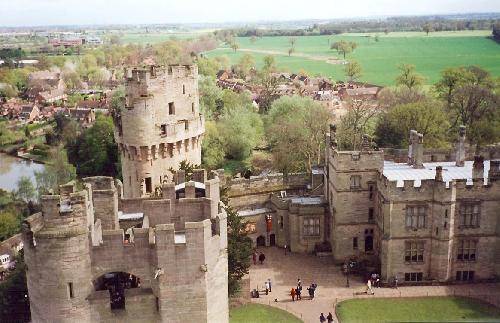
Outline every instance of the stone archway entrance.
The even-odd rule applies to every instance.
[[[266,245],[266,241],[265,237],[261,235],[262,236],[257,237],[256,241],[256,245],[259,247],[260,246],[264,246]]]
[[[111,310],[118,310],[125,309],[125,289],[138,288],[140,287],[140,280],[138,277],[128,273],[122,272],[111,272],[103,275],[99,277],[93,281],[95,291],[102,291],[107,290],[109,291],[110,303]]]

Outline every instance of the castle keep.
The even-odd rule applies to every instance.
[[[124,196],[128,198],[154,195],[156,189],[160,188],[163,181],[171,179],[173,174],[170,170],[178,170],[180,161],[186,161],[196,165],[201,164],[201,142],[204,131],[204,118],[200,113],[198,89],[198,73],[196,65],[171,65],[166,67],[152,66],[145,68],[135,68],[127,70],[125,78],[126,94],[125,106],[119,113],[115,119],[115,139],[119,147],[120,153],[124,188]]]
[[[84,188],[78,191],[74,183],[61,186],[60,195],[42,196],[42,212],[28,217],[23,224],[23,237],[32,322],[228,322],[227,271],[227,222],[225,213],[219,204],[219,178],[213,173],[208,180],[204,170],[196,170],[191,181],[186,182],[184,173],[180,170],[175,177],[175,182],[165,182],[162,186],[162,196],[153,198],[122,198],[122,182],[108,177],[94,177],[84,179]],[[141,223],[136,227],[120,229],[121,224],[132,218]]]

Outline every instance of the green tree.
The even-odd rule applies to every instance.
[[[344,40],[340,40],[342,41],[332,43],[330,48],[336,50],[337,52],[342,54],[344,59],[346,58],[346,55],[354,51],[357,47],[357,43],[353,42],[349,42]]]
[[[396,79],[396,85],[403,86],[411,90],[416,89],[422,86],[424,81],[424,77],[415,71],[415,66],[410,64],[402,64],[397,67],[400,71],[400,75]]]
[[[430,32],[434,30],[432,25],[431,23],[427,23],[422,26],[423,31],[426,32],[427,37],[428,36]]]
[[[0,211],[0,241],[2,241],[10,237],[19,232],[20,228],[20,220],[18,216],[16,216],[16,214],[10,210]]]
[[[217,85],[214,78],[201,76],[199,82],[200,102],[201,110],[207,120],[217,120],[223,113],[222,108],[223,110],[222,94],[223,90],[219,87]]]
[[[250,71],[255,65],[255,61],[253,55],[246,53],[241,57],[236,66],[237,68],[238,74],[242,77],[248,76]]]
[[[324,139],[328,126],[328,121],[330,116],[328,110],[320,104],[307,97],[291,96],[283,96],[273,102],[266,118],[266,131],[267,139],[274,157],[276,168],[286,173],[298,171],[310,171],[313,165],[319,164],[323,156]]]
[[[224,142],[222,137],[215,122],[211,121],[207,121],[205,127],[205,132],[202,144],[202,161],[203,165],[209,169],[216,169],[222,166],[225,159],[225,153]]]
[[[65,184],[76,178],[76,172],[75,167],[68,162],[66,150],[61,146],[52,150],[50,156],[50,163],[46,164],[44,170],[40,172],[35,172],[35,176],[37,184],[37,189],[40,194],[46,194],[50,192],[57,192],[60,185]]]
[[[345,66],[344,70],[347,77],[348,76],[349,77],[349,81],[354,81],[360,78],[362,73],[362,69],[360,64],[356,61],[352,60],[354,61],[349,61]]]
[[[22,250],[16,258],[16,267],[14,271],[8,275],[8,279],[0,284],[0,322],[30,322],[30,311],[26,275],[26,271],[27,269],[23,257],[23,252]]]
[[[228,263],[228,292],[230,296],[234,295],[240,288],[239,283],[243,276],[248,273],[250,265],[250,258],[252,254],[252,240],[247,235],[245,229],[246,223],[243,222],[241,217],[238,216],[237,212],[228,206],[224,208],[227,214]]]
[[[449,128],[449,123],[442,104],[438,101],[428,99],[424,101],[399,105],[391,109],[379,119],[376,127],[375,134],[378,145],[382,147],[401,148],[406,148],[408,145],[408,139],[410,130],[416,130],[424,135],[424,146],[430,148],[439,148],[447,146],[446,135]]]
[[[362,136],[366,134],[370,136],[373,132],[373,122],[379,112],[378,106],[375,105],[370,102],[366,102],[362,100],[352,100],[348,102],[346,115],[342,116],[337,133],[337,137],[338,143],[341,149],[350,150],[358,150],[361,148]]]
[[[276,65],[276,60],[274,56],[272,55],[265,55],[263,59],[264,65],[262,69],[263,72],[267,74],[270,73],[275,72],[277,68]]]
[[[30,178],[26,176],[23,176],[18,180],[17,185],[16,196],[23,200],[26,203],[31,200],[34,200],[36,196],[36,191],[34,186]]]

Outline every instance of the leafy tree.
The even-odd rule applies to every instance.
[[[259,115],[250,108],[242,106],[235,106],[226,111],[225,115],[221,118],[218,127],[219,132],[221,135],[225,149],[225,154],[228,159],[243,160],[250,156],[251,152],[261,140],[263,132],[263,125],[262,120]]]
[[[64,184],[76,178],[76,172],[75,167],[68,162],[67,154],[63,147],[57,147],[51,151],[50,158],[50,163],[46,164],[44,170],[40,172],[35,172],[35,176],[37,184],[37,189],[40,194],[46,194],[50,192],[57,192],[60,185]]]
[[[340,40],[342,41],[332,43],[330,48],[333,49],[337,50],[337,52],[342,54],[344,59],[346,58],[346,54],[348,54],[354,51],[357,47],[357,43],[353,42],[349,42],[344,40]]]
[[[338,141],[340,148],[348,150],[359,150],[362,142],[362,136],[366,134],[371,135],[372,131],[373,122],[376,116],[380,111],[377,105],[361,100],[352,100],[348,102],[347,109],[347,114],[342,117],[338,129]]]
[[[228,256],[228,292],[230,296],[234,295],[240,288],[239,283],[243,276],[248,273],[250,265],[250,259],[252,252],[252,240],[247,235],[245,229],[245,224],[234,209],[228,206],[224,208],[227,214]]]
[[[360,78],[362,73],[362,69],[360,64],[356,61],[350,61],[345,65],[345,69],[344,69],[346,76],[348,76],[351,82]]]
[[[423,85],[424,77],[415,71],[415,66],[410,64],[402,64],[397,67],[400,71],[400,75],[396,79],[396,85],[403,86],[411,90],[418,88]]]
[[[241,57],[236,66],[236,68],[240,77],[244,77],[248,75],[252,67],[254,67],[255,63],[254,57],[250,54],[246,53]]]
[[[34,200],[36,196],[36,191],[30,178],[25,176],[23,176],[18,180],[17,185],[18,189],[17,187],[16,195],[26,203],[31,200]]]
[[[207,120],[217,120],[223,113],[222,108],[223,110],[222,94],[223,90],[215,84],[215,79],[211,77],[205,77],[201,76],[199,82],[200,102],[201,110]]]
[[[20,228],[20,220],[18,216],[11,210],[5,210],[0,212],[0,242],[10,237],[19,232]]]
[[[75,144],[68,147],[69,158],[72,163],[76,165],[76,171],[79,176],[108,176],[117,177],[119,174],[118,148],[114,139],[114,128],[112,118],[98,114],[95,123],[89,128],[84,131],[76,140]]]
[[[318,103],[307,97],[291,96],[293,97],[283,96],[273,102],[266,119],[266,133],[273,155],[276,167],[280,170],[286,173],[297,171],[311,170],[313,165],[319,164],[323,156],[324,138],[328,127],[329,113],[325,107]]]
[[[222,137],[215,122],[211,121],[207,121],[205,127],[205,131],[204,138],[202,144],[202,161],[203,165],[210,169],[216,169],[222,166],[225,156],[224,142]]]
[[[275,57],[272,55],[265,55],[263,59],[264,65],[262,69],[262,72],[266,74],[270,73],[275,72],[277,68],[276,63]]]
[[[426,35],[428,36],[430,32],[434,30],[432,25],[431,23],[427,23],[425,24],[424,24],[422,28],[425,33],[426,31]]]
[[[379,119],[376,127],[375,134],[378,145],[383,147],[404,148],[408,146],[408,139],[410,130],[416,130],[424,135],[424,146],[431,148],[438,148],[447,146],[446,137],[449,126],[448,119],[441,103],[434,100],[426,99],[428,100],[413,103],[398,105],[391,109]]]
[[[200,75],[207,76],[214,78],[215,78],[217,73],[220,68],[219,63],[217,60],[209,58],[204,57],[200,57],[197,61],[198,69]]]

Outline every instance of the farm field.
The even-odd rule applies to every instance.
[[[382,298],[374,299],[354,299],[341,302],[337,305],[336,312],[340,322],[344,323],[357,322],[469,322],[498,322],[500,319],[500,309],[486,303],[473,299],[458,297],[427,297],[425,298],[406,298],[386,299]]]
[[[157,32],[147,33],[125,33],[121,39],[123,43],[141,44],[143,45],[148,44],[152,44],[160,42],[166,41],[172,38],[185,39],[190,38],[194,38],[204,33],[208,33],[210,31],[199,30],[201,31],[185,32],[165,32],[161,33]]]
[[[346,60],[354,59],[360,63],[363,69],[362,81],[383,85],[393,85],[395,79],[398,74],[397,65],[403,63],[415,64],[418,72],[426,76],[426,84],[433,84],[439,79],[441,71],[448,67],[467,65],[477,65],[487,70],[495,76],[500,76],[500,45],[487,37],[491,31],[466,31],[462,32],[448,32],[432,33],[427,36],[423,33],[417,32],[397,32],[386,34],[344,34],[333,36],[306,36],[296,37],[295,52],[288,57],[289,37],[264,37],[252,42],[249,37],[241,37],[237,38],[240,49],[235,52],[228,48],[219,48],[206,54],[210,57],[225,55],[230,59],[231,63],[236,63],[240,57],[246,53],[254,55],[258,67],[262,65],[262,58],[266,55],[271,54],[275,55],[278,68],[292,72],[303,70],[312,75],[323,75],[338,80],[345,80],[342,63],[344,58],[334,50],[330,50],[330,43],[341,40],[357,42],[358,46],[354,52],[346,56]],[[376,35],[379,41],[374,40]]]

